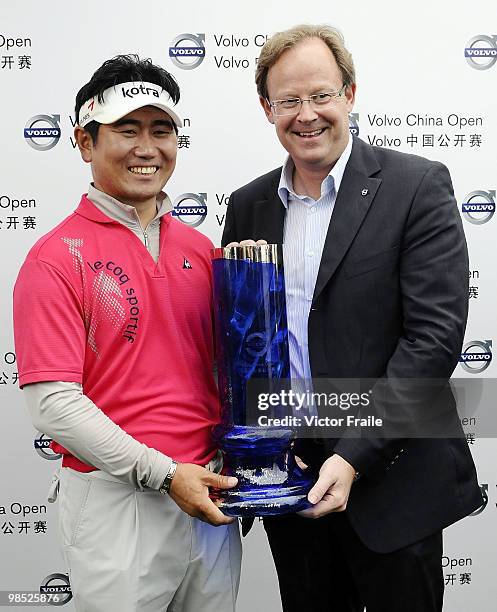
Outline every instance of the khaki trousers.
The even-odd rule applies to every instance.
[[[151,490],[140,491],[103,472],[80,473],[69,468],[61,468],[60,473],[60,512],[59,523],[64,555],[67,564],[75,609],[80,612],[233,612],[240,578],[241,547],[237,521],[229,526],[214,527],[187,515],[170,498]]]

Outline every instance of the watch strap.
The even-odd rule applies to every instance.
[[[159,492],[164,495],[169,494],[171,483],[174,476],[176,472],[178,464],[173,460],[171,460],[171,464],[167,473],[159,489]]]

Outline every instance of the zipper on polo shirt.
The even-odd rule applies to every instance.
[[[146,231],[144,230],[143,229],[144,243],[144,244],[147,250],[150,252],[149,246],[148,235]]]

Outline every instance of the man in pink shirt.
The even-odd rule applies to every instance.
[[[55,500],[60,489],[60,532],[76,609],[87,611],[234,611],[240,571],[241,552],[237,523],[222,514],[209,497],[209,487],[231,488],[237,480],[219,475],[220,457],[211,439],[211,428],[220,418],[213,368],[212,290],[210,260],[211,241],[172,217],[170,200],[162,190],[175,168],[178,129],[183,123],[174,108],[179,99],[179,86],[167,71],[135,56],[118,56],[105,62],[77,94],[75,138],[84,161],[91,164],[93,182],[73,213],[34,245],[21,269],[14,291],[14,328],[20,380],[35,428],[54,438],[54,449],[63,455],[62,468],[53,481],[50,499]]]

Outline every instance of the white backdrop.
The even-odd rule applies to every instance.
[[[31,244],[75,208],[90,179],[89,169],[80,159],[72,140],[74,94],[104,60],[116,54],[134,52],[168,68],[176,77],[182,90],[181,112],[188,121],[181,138],[177,169],[166,189],[174,202],[184,194],[196,194],[207,207],[206,219],[197,227],[219,245],[227,199],[232,190],[281,163],[285,155],[259,106],[253,79],[256,59],[265,35],[301,22],[324,22],[340,28],[356,62],[358,89],[351,129],[366,141],[440,160],[449,166],[470,249],[471,268],[470,315],[466,336],[469,351],[490,354],[496,333],[496,215],[492,219],[497,181],[495,165],[497,21],[494,2],[487,0],[469,3],[419,1],[410,5],[387,1],[334,5],[327,0],[236,3],[224,0],[209,3],[198,0],[182,3],[85,0],[79,2],[26,0],[22,3],[2,3],[0,10],[0,74],[2,157],[0,176],[0,232],[2,263],[0,302],[0,393],[4,458],[0,468],[0,591],[17,590],[38,591],[41,585],[63,585],[65,568],[57,546],[57,507],[45,502],[50,476],[56,464],[39,435],[31,428],[17,384],[11,317],[11,293],[16,274]],[[496,440],[478,438],[470,440],[482,487],[489,499],[483,511],[446,530],[444,566],[447,612],[492,612],[496,606],[495,562],[497,509]],[[280,611],[276,579],[263,530],[258,525],[246,540],[238,611]],[[493,378],[496,365],[483,361],[471,362],[469,371],[458,365],[454,376]],[[170,48],[196,47],[197,61],[179,56],[177,64],[170,58]],[[24,128],[53,130],[53,138],[24,135]],[[463,213],[463,203],[475,206],[487,212]],[[183,204],[199,205],[199,201],[183,200]],[[74,609],[70,600],[64,609]]]

